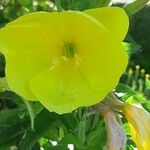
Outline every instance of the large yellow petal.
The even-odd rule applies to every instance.
[[[41,53],[37,52],[35,55],[34,52],[28,52],[22,51],[24,52],[17,52],[13,54],[10,54],[6,56],[7,63],[6,64],[6,76],[8,83],[8,84],[12,90],[13,90],[18,94],[24,97],[29,100],[36,100],[34,95],[32,93],[29,86],[29,79],[34,75],[49,65],[49,59],[50,61],[49,53]],[[42,59],[43,56],[46,59]]]
[[[114,36],[115,37],[120,40],[122,41],[125,37],[127,33],[129,25],[129,20],[127,15],[123,9],[118,7],[101,7],[103,8],[99,8],[86,10],[84,12],[92,16],[101,22]]]
[[[115,88],[119,81],[119,79],[125,70],[126,67],[128,62],[128,58],[127,53],[126,53],[122,44],[117,42],[113,39],[109,37],[104,37],[102,38],[101,38],[99,44],[98,42],[92,43],[87,44],[89,45],[82,45],[84,46],[80,48],[82,49],[86,49],[86,53],[84,56],[83,63],[82,61],[81,67],[84,74],[90,84],[92,89],[100,93],[105,95],[113,89]]]
[[[6,59],[6,77],[10,88],[20,95],[26,98],[26,99],[33,100],[35,99],[34,95],[32,94],[29,86],[28,81],[32,76],[40,71],[46,67],[48,67],[52,61],[53,49],[56,48],[56,41],[60,40],[58,35],[58,39],[55,31],[50,25],[48,28],[48,25],[42,24],[43,28],[41,28],[41,23],[34,24],[36,23],[31,21],[32,25],[29,25],[25,23],[19,24],[11,23],[11,25],[8,24],[6,27],[1,29],[0,32],[0,43],[2,43],[2,51],[5,55]]]
[[[30,80],[30,84],[32,91],[37,97],[44,106],[50,111],[54,111],[60,114],[70,112],[78,107],[83,106],[94,104],[99,100],[100,96],[100,94],[95,92],[91,89],[89,84],[78,67],[78,69],[76,69],[72,66],[65,65],[61,66],[57,66],[53,68],[49,68],[45,70],[44,70],[35,76]]]

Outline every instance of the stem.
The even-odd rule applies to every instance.
[[[31,102],[26,101],[28,100],[23,100],[26,105],[30,118],[31,122],[31,128],[34,132],[34,112],[30,103]]]
[[[124,104],[123,102],[119,100],[113,92],[110,92],[106,97],[103,102],[103,103],[107,105],[111,108],[113,108],[121,110],[123,108]]]

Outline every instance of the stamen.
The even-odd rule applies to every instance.
[[[59,63],[59,59],[54,59],[52,62],[52,64],[50,68],[49,69],[49,70],[53,70]]]
[[[66,56],[68,58],[74,58],[76,53],[77,53],[77,48],[75,44],[73,43],[68,43],[64,45],[63,52],[64,56]]]

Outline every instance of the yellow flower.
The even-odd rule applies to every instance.
[[[7,64],[6,67],[6,75],[10,88],[20,95],[30,100],[39,100],[48,110],[56,112],[60,114],[70,112],[80,106],[88,106],[97,103],[103,99],[107,93],[111,91],[117,84],[119,79],[126,67],[128,59],[127,55],[122,44],[122,42],[128,30],[128,18],[123,9],[115,7],[113,8],[100,8],[88,10],[84,12],[74,11],[65,11],[60,13],[54,12],[55,13],[41,12],[31,13],[23,16],[8,24],[0,30],[0,48],[5,55]]]
[[[131,129],[131,135],[138,149],[139,150],[149,150],[150,148],[150,116],[149,112],[148,112],[141,107],[140,108],[130,105],[126,104],[124,108],[124,112],[126,116],[128,121],[129,121],[130,131]]]

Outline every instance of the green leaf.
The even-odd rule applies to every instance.
[[[2,92],[6,90],[10,90],[6,79],[5,77],[1,78],[0,79],[0,92]]]
[[[7,124],[9,122],[13,122],[11,123],[18,121],[16,120],[20,120],[20,118],[23,118],[25,114],[25,109],[23,108],[19,108],[21,109],[14,109],[10,110],[12,109],[3,111],[0,113],[0,125],[4,123],[5,124],[6,123]]]
[[[111,0],[101,0],[100,2],[100,6],[103,7],[109,6],[109,5],[111,2]]]
[[[123,93],[127,92],[131,94],[132,96],[132,94],[136,94],[136,90],[135,92],[132,88],[125,84],[119,83],[117,87],[116,88],[117,92],[122,92]]]
[[[86,140],[86,120],[82,120],[84,121],[81,121],[78,127],[78,140],[82,143],[84,143]]]
[[[0,77],[4,77],[5,75],[5,64],[6,64],[4,55],[1,53],[0,54]]]
[[[18,0],[18,1],[23,7],[27,7],[31,5],[32,5],[32,0]]]
[[[54,146],[50,148],[44,149],[47,150],[68,150],[67,146],[69,145],[67,144],[65,145],[60,145]]]
[[[100,119],[100,115],[99,112],[94,115],[91,129],[95,129],[98,125]]]
[[[80,11],[92,8],[94,8],[108,6],[111,0],[62,0],[62,4],[63,8],[69,10],[69,9],[74,10],[82,10]]]
[[[6,102],[8,107],[10,106],[11,108],[11,105],[19,105],[19,107],[24,107],[24,104],[20,96],[19,96],[15,93],[11,91],[6,91],[1,93],[0,94],[0,100],[5,101]]]
[[[128,15],[131,15],[135,13],[141,9],[143,7],[150,1],[148,0],[136,0],[131,3],[126,4],[124,7],[124,8]]]
[[[125,50],[126,50],[129,56],[131,56],[131,54],[133,54],[140,50],[141,47],[138,45],[134,43],[123,43],[124,47],[125,45]]]
[[[150,111],[150,101],[147,101],[147,103],[143,103],[142,105],[149,113]]]
[[[57,7],[57,11],[60,12],[62,11],[61,2],[61,0],[55,0],[56,5]]]
[[[83,1],[79,0],[74,0],[71,4],[71,1],[68,6],[68,9],[75,10],[81,10],[81,11],[89,8],[89,2],[86,0],[81,0]]]
[[[125,94],[122,98],[122,100],[125,100],[132,96],[133,97],[132,100],[134,97],[134,100],[138,100],[137,101],[142,103],[146,103],[147,101],[143,95],[133,90],[132,88],[125,84],[119,83],[117,87],[116,88],[117,93],[118,92],[125,93]]]
[[[62,115],[61,114],[60,120],[65,126],[69,131],[69,129],[73,131],[74,131],[78,124],[78,122],[76,118],[75,118],[73,114],[69,113],[68,114]]]
[[[132,56],[130,55],[136,53],[140,51],[141,47],[129,33],[128,33],[126,37],[126,42],[123,43],[125,47],[125,49],[127,52],[129,56]]]
[[[60,140],[59,129],[57,128],[53,128],[49,130],[44,137],[47,139],[50,139],[54,141],[59,141]]]
[[[34,125],[35,131],[32,131],[31,127],[29,127],[19,147],[19,150],[31,150],[35,143],[37,143],[40,138],[44,135],[51,129],[55,127],[58,123],[59,122],[58,119],[58,115],[55,113],[49,112],[48,110],[44,109],[35,117],[35,127]]]
[[[72,133],[65,135],[63,139],[57,144],[60,145],[64,145],[73,144],[75,148],[75,150],[80,150],[85,149],[86,150],[85,146],[86,148],[86,146],[81,143],[78,139],[76,134]],[[68,150],[67,148],[66,150]]]
[[[16,147],[18,140],[17,142],[16,138],[2,145],[0,145],[0,150],[13,150],[17,150],[17,147],[17,145]],[[16,148],[16,149],[15,149],[15,148]]]
[[[23,134],[25,130],[29,123],[29,121],[27,117],[25,116],[24,111],[23,109],[17,109],[15,110],[5,111],[1,113],[0,114],[0,145],[1,145],[11,140],[11,139],[15,139],[18,135]]]
[[[33,101],[32,104],[33,110],[35,115],[39,114],[43,109],[44,108],[42,104],[38,101]]]
[[[146,86],[149,90],[150,88],[150,80],[148,79],[146,79]]]
[[[106,142],[106,141],[107,135],[106,137],[107,133],[106,135],[106,130],[105,128],[101,126],[101,124],[99,124],[99,126],[94,130],[88,134],[87,139],[88,150],[98,150],[102,149]]]

